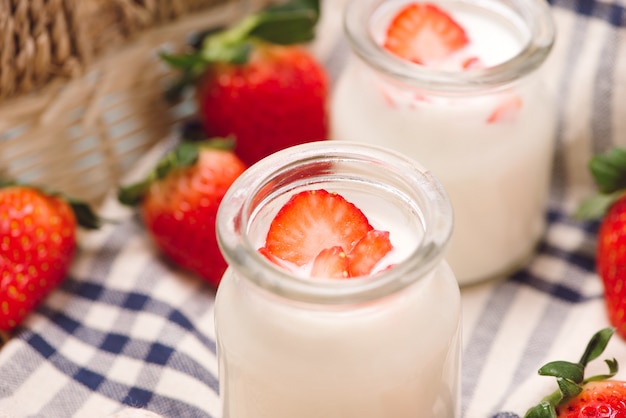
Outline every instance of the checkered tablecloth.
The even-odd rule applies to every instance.
[[[164,417],[220,417],[213,319],[214,290],[197,278],[176,268],[158,254],[134,213],[118,205],[112,192],[100,212],[118,221],[98,231],[81,234],[81,247],[67,279],[27,321],[0,351],[0,417],[108,417],[128,406],[152,411]],[[622,0],[555,0],[551,1],[558,29],[558,40],[545,69],[558,94],[559,120],[548,228],[535,255],[524,268],[506,279],[463,288],[463,333],[462,406],[464,418],[487,418],[506,411],[522,415],[528,407],[554,388],[552,379],[536,375],[537,368],[550,359],[577,360],[591,334],[608,325],[604,311],[601,283],[594,272],[596,224],[573,221],[571,215],[581,199],[591,193],[593,185],[585,164],[592,153],[602,151],[614,144],[626,145],[626,3]],[[347,54],[345,42],[340,39],[323,56],[332,77],[336,77]],[[134,175],[141,173],[177,140],[175,131],[139,163]],[[626,367],[626,343],[615,336],[605,354],[614,357]],[[624,370],[617,376],[626,379]]]

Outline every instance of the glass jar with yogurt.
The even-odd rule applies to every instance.
[[[399,11],[414,0],[357,0],[348,4],[345,15],[345,32],[353,52],[333,91],[331,107],[331,136],[336,139],[386,145],[416,159],[433,171],[449,194],[455,213],[455,227],[446,256],[461,285],[504,275],[519,267],[532,253],[544,230],[554,148],[555,112],[552,93],[541,70],[554,42],[554,25],[548,3],[542,0],[433,0],[428,3],[443,10],[462,27],[467,37],[467,46],[435,66],[406,60],[384,47],[388,29]]]
[[[390,418],[458,418],[460,411],[460,292],[456,279],[442,256],[452,230],[452,210],[445,191],[429,172],[408,158],[378,147],[339,141],[323,141],[298,146],[273,154],[250,168],[231,186],[220,207],[217,220],[218,240],[229,266],[218,288],[215,309],[220,389],[224,418]],[[302,191],[318,189],[339,194],[362,210],[373,227],[387,230],[394,248],[389,255],[390,267],[372,275],[347,279],[309,278],[288,271],[270,262],[258,250],[263,244],[271,220],[290,197]]]

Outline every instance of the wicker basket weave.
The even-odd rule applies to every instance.
[[[53,188],[93,204],[99,202],[102,198],[149,148],[169,134],[173,126],[191,115],[195,110],[188,100],[175,106],[168,104],[163,97],[165,83],[174,75],[159,59],[158,52],[164,48],[175,49],[183,45],[191,32],[226,23],[243,13],[243,1],[236,0],[0,0],[0,25],[5,36],[0,48],[0,175]],[[13,36],[13,47],[7,46],[6,36]],[[255,4],[247,3],[247,8],[262,4],[259,0]]]

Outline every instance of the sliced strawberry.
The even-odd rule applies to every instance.
[[[461,65],[464,70],[478,69],[485,68],[485,65],[478,56],[472,56],[467,58],[463,61]]]
[[[463,28],[448,14],[437,6],[427,3],[410,3],[403,8],[394,18],[387,30],[384,48],[404,59],[420,64],[427,64],[439,61],[448,56],[452,53],[461,49],[468,44],[469,40]]]
[[[376,265],[393,247],[390,241],[388,231],[371,230],[360,240],[356,243],[354,247],[349,253],[349,272],[351,277],[363,276],[370,274]]]
[[[281,260],[276,257],[272,254],[271,254],[267,248],[263,247],[258,250],[261,255],[262,255],[268,260],[272,263],[278,265],[282,265]]]
[[[516,96],[511,96],[502,102],[500,104],[490,115],[487,119],[487,123],[491,124],[494,123],[509,123],[514,122],[516,118],[518,113],[521,109],[523,104],[522,100],[519,96],[515,95]]]
[[[266,239],[265,248],[271,255],[301,266],[311,261],[324,249],[336,246],[349,249],[372,228],[364,214],[353,204],[347,201],[341,195],[321,189],[303,191],[292,196],[288,202],[281,208],[271,223]]]
[[[322,250],[314,260],[311,272],[311,277],[342,278],[349,278],[348,267],[348,258],[342,247],[338,246],[335,246]]]

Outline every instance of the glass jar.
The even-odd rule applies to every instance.
[[[480,57],[478,69],[468,65],[465,69],[433,68],[406,61],[390,53],[382,47],[388,21],[407,0],[357,0],[348,4],[345,16],[345,32],[353,52],[333,91],[331,106],[331,137],[336,139],[386,145],[416,159],[433,171],[449,194],[455,213],[455,228],[446,256],[461,285],[504,275],[519,267],[532,253],[544,230],[554,148],[555,118],[554,96],[540,70],[553,45],[555,33],[550,8],[545,0],[431,0],[463,26],[470,42],[468,60]]]
[[[323,141],[296,146],[274,154],[254,165],[236,180],[224,198],[217,215],[218,240],[229,266],[218,288],[215,309],[220,389],[224,418],[333,418],[338,417],[379,418],[446,418],[459,416],[460,330],[460,291],[454,275],[442,257],[453,223],[451,207],[444,191],[431,174],[409,159],[385,149],[340,141]],[[268,227],[280,207],[296,192],[319,188],[339,193],[360,208],[375,228],[388,230],[397,254],[397,264],[375,275],[348,279],[301,278],[269,262],[256,250],[263,246]]]

